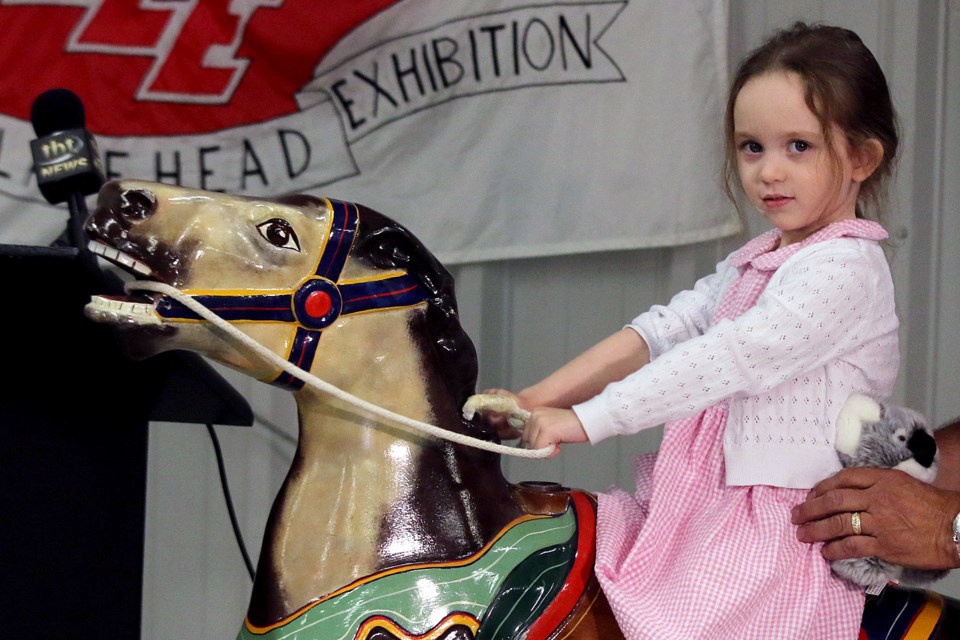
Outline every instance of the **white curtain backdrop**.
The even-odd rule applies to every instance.
[[[719,152],[717,120],[722,110],[726,71],[726,0],[665,0],[531,3],[521,1],[421,0],[381,13],[343,40],[317,70],[315,78],[298,96],[303,104],[331,102],[346,128],[346,139],[357,166],[356,175],[325,186],[325,191],[386,211],[411,228],[446,264],[617,249],[670,246],[718,238],[740,230],[736,218],[723,203],[718,178]],[[379,79],[374,89],[369,78],[376,73]],[[441,72],[452,78],[446,88]]]

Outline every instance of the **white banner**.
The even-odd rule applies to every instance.
[[[338,21],[301,0],[246,0],[218,10],[200,2],[169,0],[141,17],[122,44],[111,41],[109,20],[118,20],[113,0],[1,0],[0,24],[5,34],[19,32],[15,21],[31,8],[37,20],[74,17],[63,41],[48,43],[65,62],[61,75],[47,71],[35,80],[0,80],[0,243],[46,244],[62,230],[64,213],[41,201],[27,148],[34,137],[22,99],[2,98],[4,90],[20,82],[32,97],[50,86],[67,86],[83,96],[108,177],[131,177],[250,195],[308,192],[361,202],[404,223],[447,263],[684,244],[732,234],[740,228],[720,185],[720,122],[726,87],[726,0],[626,0],[534,3],[515,0],[371,0],[329,10],[343,14]],[[213,28],[232,33],[230,44],[206,42]],[[98,67],[68,70],[86,57],[96,57]],[[102,80],[116,60],[116,87]],[[301,32],[327,33],[315,47]],[[197,80],[184,74],[193,59]],[[129,61],[153,61],[135,70]]]

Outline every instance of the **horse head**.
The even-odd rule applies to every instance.
[[[433,342],[432,364],[457,375],[442,377],[443,385],[462,398],[472,390],[477,373],[474,347],[459,325],[451,276],[414,236],[396,222],[359,205],[300,195],[258,200],[144,182],[126,181],[107,183],[87,224],[93,250],[139,277],[162,281],[197,299],[275,352],[310,370],[324,331],[348,333],[357,316],[378,310],[398,310],[421,307],[410,317],[418,326],[410,331]],[[296,388],[303,386],[266,363],[254,360],[204,329],[198,318],[176,302],[158,295],[148,298],[141,295],[125,301],[96,299],[87,311],[89,317],[116,325],[124,334],[124,343],[134,357],[145,357],[166,349],[183,348],[198,351],[258,378]],[[397,325],[392,316],[385,326]]]

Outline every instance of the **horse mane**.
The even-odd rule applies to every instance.
[[[460,324],[454,288],[454,278],[427,248],[405,227],[393,220],[369,208],[360,206],[360,220],[356,243],[351,256],[377,268],[388,270],[401,269],[417,278],[430,293],[426,312],[420,320],[422,330],[413,332],[420,339],[423,347],[435,357],[440,374],[434,382],[445,388],[448,396],[457,402],[457,410],[475,390],[478,368],[476,351],[473,343]],[[464,422],[466,428],[481,437],[495,437],[490,429],[478,422]]]
[[[401,269],[417,278],[430,293],[425,312],[412,315],[410,333],[419,344],[425,367],[430,402],[439,415],[455,417],[439,424],[478,438],[499,443],[496,431],[481,419],[465,420],[460,409],[475,389],[478,368],[476,350],[460,323],[454,291],[454,278],[410,231],[395,221],[368,208],[360,207],[359,229],[351,256],[377,268],[388,270]],[[422,555],[415,557],[398,553],[385,560],[385,566],[398,563],[439,561],[451,557],[463,557],[480,549],[510,520],[520,515],[500,467],[498,454],[471,448],[462,448],[454,461],[453,444],[438,440],[436,446],[424,450],[419,461],[413,492],[418,497],[399,511],[420,512],[421,522],[431,522],[437,513],[460,514],[463,528],[428,527],[433,541]],[[397,526],[392,512],[381,523],[381,539],[389,539]],[[474,505],[485,505],[483,509],[467,509],[461,502],[466,491]]]

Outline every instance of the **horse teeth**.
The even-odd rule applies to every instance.
[[[93,296],[85,308],[86,315],[92,319],[105,322],[145,325],[157,325],[162,324],[160,318],[156,315],[154,306],[148,303],[124,301],[100,296]]]
[[[122,264],[135,271],[144,275],[150,275],[152,271],[148,266],[137,260],[125,254],[120,254],[118,251],[118,261]]]
[[[88,244],[88,249],[95,254],[103,257],[108,260],[125,267],[140,274],[148,276],[152,274],[152,269],[148,266],[132,257],[102,243],[91,240]]]

